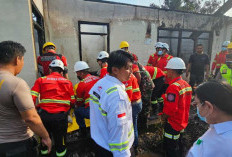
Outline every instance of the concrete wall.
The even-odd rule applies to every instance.
[[[38,9],[39,11],[42,15],[43,17],[43,4],[42,0],[33,0],[33,1]]]
[[[110,24],[110,50],[112,51],[118,49],[120,41],[125,40],[129,42],[131,51],[138,55],[140,62],[144,64],[147,62],[149,55],[154,52],[154,44],[157,40],[157,29],[160,25],[165,28],[185,29],[194,30],[211,31],[220,21],[220,17],[215,17],[207,15],[196,14],[154,9],[150,8],[116,4],[94,2],[79,0],[66,1],[60,0],[53,1],[47,0],[43,0],[44,12],[44,16],[47,42],[49,40],[53,42],[57,45],[57,51],[64,54],[67,57],[70,71],[72,71],[74,63],[79,60],[78,29],[78,21],[103,22]],[[98,66],[96,62],[94,61],[99,50],[97,47],[95,53],[94,51],[95,44],[88,44],[92,52],[87,54],[83,54],[83,60],[88,61],[90,57],[95,58],[90,61],[94,71]],[[212,53],[215,54],[223,41],[225,33],[221,33],[218,37],[214,37]],[[74,73],[70,73],[70,77],[73,82],[77,79]],[[149,24],[151,29],[149,36],[146,34],[148,27]],[[227,28],[222,28],[222,25],[218,30],[225,29],[227,32]]]
[[[21,77],[28,82],[27,83],[31,86],[33,85],[36,78],[35,61],[33,42],[32,34],[31,9],[30,9],[31,4],[30,0],[17,0],[17,2],[16,2],[12,0],[0,0],[0,22],[0,41],[11,40],[21,43],[26,49],[26,53],[24,58],[25,60],[25,64],[23,69],[19,76],[20,77]]]

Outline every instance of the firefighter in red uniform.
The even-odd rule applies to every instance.
[[[50,42],[46,42],[43,46],[43,55],[38,57],[37,59],[39,74],[40,72],[41,76],[45,76],[49,74],[49,66],[51,62],[52,61],[56,59],[58,59],[62,61],[64,63],[65,69],[63,73],[64,77],[67,78],[68,78],[67,60],[66,57],[60,54],[56,54],[56,47],[54,43]]]
[[[217,53],[212,64],[211,73],[212,75],[217,76],[217,74],[220,70],[221,65],[224,64],[225,64],[226,60],[226,55],[228,54],[227,47],[230,42],[231,41],[224,41],[222,45],[222,47],[221,52]],[[214,69],[216,68],[216,70]],[[215,70],[215,73],[214,71]]]
[[[54,140],[56,152],[56,156],[60,157],[65,156],[66,152],[66,139],[65,141],[67,130],[68,124],[67,119],[68,113],[70,106],[75,104],[75,100],[73,88],[72,83],[68,80],[63,77],[62,74],[64,70],[64,65],[62,61],[58,60],[53,60],[49,66],[51,73],[52,74],[37,79],[34,85],[31,90],[31,92],[34,103],[36,103],[36,99],[40,94],[40,103],[36,106],[45,127]],[[42,146],[41,149],[41,155],[47,155],[47,148]]]
[[[191,102],[192,92],[191,86],[185,81],[181,78],[181,74],[182,74],[184,69],[186,69],[184,61],[180,58],[176,57],[173,57],[168,63],[166,67],[167,71],[167,77],[171,80],[164,96],[164,105],[163,112],[161,116],[161,119],[165,122],[164,131],[164,147],[167,157],[181,157],[182,153],[181,132],[186,128],[188,124],[189,112]]]
[[[157,118],[158,110],[159,107],[159,112],[162,112],[163,108],[163,100],[162,95],[165,91],[163,89],[166,74],[159,68],[151,66],[144,66],[144,68],[148,71],[155,86],[155,87],[152,92],[151,100],[152,110],[152,115],[151,113],[149,119],[152,120],[156,118]]]
[[[125,50],[123,51],[130,53],[133,57],[133,61],[134,59],[132,67],[132,72],[137,79],[139,85],[140,85],[141,79],[141,77],[138,65],[137,66],[138,58],[134,53],[133,53],[129,51],[129,43],[126,41],[122,41],[120,44],[120,49]]]
[[[97,62],[101,68],[99,75],[100,79],[104,77],[108,72],[107,71],[108,64],[107,61],[109,57],[109,54],[105,51],[101,51],[98,56],[97,58]]]
[[[148,62],[147,66],[148,65],[160,68],[160,69],[166,73],[166,71],[165,66],[166,66],[168,61],[172,58],[172,56],[166,53],[169,51],[169,47],[168,44],[159,42],[158,43],[157,42],[155,46],[156,50],[156,53],[150,56]]]
[[[122,83],[125,85],[126,89],[126,91],[131,102],[132,108],[132,114],[134,130],[134,134],[135,138],[133,146],[134,148],[135,154],[138,154],[137,148],[138,146],[138,131],[137,124],[138,116],[142,109],[142,105],[141,94],[138,83],[136,77],[132,74],[131,73],[130,78],[128,81]]]
[[[74,70],[76,73],[77,77],[80,81],[79,83],[75,85],[76,87],[76,92],[75,90],[76,95],[77,105],[74,112],[76,117],[77,124],[79,125],[81,136],[85,137],[86,135],[86,129],[85,118],[89,119],[90,117],[89,99],[90,97],[89,92],[90,90],[99,79],[100,78],[89,74],[88,70],[89,68],[88,64],[86,62],[82,61],[77,61],[74,66]]]

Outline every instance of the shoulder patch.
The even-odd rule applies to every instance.
[[[227,69],[222,69],[222,74],[227,74]]]
[[[175,102],[176,95],[172,93],[168,93],[167,96],[167,101],[171,102]]]

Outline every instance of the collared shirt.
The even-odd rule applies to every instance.
[[[36,99],[40,94],[40,102],[37,106],[50,113],[58,113],[62,111],[68,111],[70,108],[70,103],[73,104],[75,103],[75,100],[73,88],[71,81],[70,81],[66,79],[60,74],[56,72],[54,72],[49,75],[42,77],[38,78],[35,83],[31,90],[31,93],[34,103],[36,103]]]
[[[78,83],[76,84],[74,89],[75,91],[77,103],[78,107],[79,106],[85,105],[85,108],[89,107],[89,96],[90,98],[89,92],[90,90],[99,79],[100,78],[89,74],[87,74],[84,79],[83,79]]]
[[[154,54],[149,57],[148,64],[146,65],[150,66],[157,67],[161,69],[162,71],[166,72],[165,66],[166,67],[168,61],[172,58],[174,57],[168,54],[165,54],[161,56],[157,55],[157,53]]]
[[[164,102],[163,113],[164,113],[169,116],[168,119],[168,121],[174,130],[179,131],[186,128],[187,124],[188,124],[189,112],[191,102],[192,92],[191,86],[185,81],[180,76],[170,81],[170,84],[166,91],[166,92],[163,98],[164,98]]]
[[[89,92],[90,96],[90,106],[91,136],[94,141],[99,145],[105,149],[111,151],[115,157],[130,157],[130,149],[132,145],[134,140],[134,136],[132,116],[132,109],[131,104],[125,91],[125,87],[123,83],[116,78],[109,75],[107,75],[97,82]]]
[[[193,145],[191,149],[189,151],[187,157],[231,157],[232,155],[232,121],[226,121],[228,122],[224,122],[216,124],[211,124],[210,127],[205,134],[198,139]]]

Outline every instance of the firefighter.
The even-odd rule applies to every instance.
[[[137,126],[138,116],[142,109],[142,103],[141,94],[138,83],[136,77],[132,74],[131,73],[129,80],[122,83],[125,85],[126,91],[128,95],[130,102],[131,100],[132,110],[132,114],[134,130],[134,134],[135,138],[134,143],[133,145],[136,156],[138,153],[138,149],[137,151],[138,145],[138,128]]]
[[[130,52],[129,49],[129,43],[126,41],[122,41],[120,44],[120,49],[125,50],[123,51],[127,52],[133,56],[133,61],[132,72],[135,76],[137,79],[139,85],[141,81],[141,77],[138,65],[137,66],[138,58],[135,54]]]
[[[222,64],[225,64],[226,60],[226,56],[228,53],[227,49],[228,45],[230,42],[231,41],[224,41],[222,45],[221,53],[220,51],[218,54],[217,53],[212,64],[211,72],[212,76],[213,74],[215,77],[220,70],[220,66],[221,68]],[[216,71],[215,69],[216,67]]]
[[[58,59],[62,61],[64,63],[65,69],[63,72],[63,76],[68,79],[68,76],[67,61],[66,57],[60,54],[57,54],[56,51],[56,45],[54,43],[50,42],[46,42],[43,46],[42,56],[40,56],[37,58],[38,68],[40,75],[43,76],[49,75],[49,65],[53,60]]]
[[[71,106],[75,104],[75,100],[73,88],[71,81],[68,80],[62,76],[64,69],[64,63],[60,60],[54,60],[50,63],[49,68],[52,74],[42,77],[38,78],[35,83],[31,90],[32,97],[35,104],[36,104],[36,98],[40,96],[40,103],[36,106],[45,127],[54,140],[56,152],[56,156],[60,157],[65,156],[66,152],[66,136],[68,124],[67,120],[68,112]],[[47,148],[42,146],[41,149],[41,155],[47,155]]]
[[[108,64],[108,69],[109,75],[107,75],[102,79],[97,82],[90,91],[90,103],[91,127],[91,137],[95,142],[96,157],[131,157],[130,149],[133,143],[134,139],[133,125],[132,118],[132,108],[127,94],[125,91],[125,87],[122,82],[129,80],[132,69],[132,56],[125,52],[121,50],[117,50],[116,52],[112,52],[109,57]]]
[[[225,81],[232,86],[232,54],[227,54],[226,57],[226,64],[223,64],[221,67],[219,72],[216,77],[217,80]]]
[[[231,41],[228,45],[227,49],[229,54],[232,54],[232,43]]]
[[[87,63],[83,61],[77,61],[74,66],[74,71],[76,72],[77,78],[81,81],[75,85],[74,89],[75,89],[77,104],[74,112],[76,117],[77,124],[79,125],[80,131],[81,136],[84,137],[86,136],[86,129],[85,118],[89,119],[90,118],[89,111],[90,113],[89,106],[89,99],[90,97],[89,92],[90,90],[93,86],[99,79],[99,77],[94,76],[90,74],[89,75],[88,69],[89,71],[89,67]]]
[[[167,54],[168,50],[169,52],[169,48],[168,44],[159,42],[158,43],[157,42],[155,46],[156,50],[156,53],[150,56],[149,61],[148,59],[148,64],[146,65],[152,65],[152,66],[160,68],[160,69],[166,73],[166,71],[165,66],[166,66],[168,61],[172,58],[172,56]]]
[[[100,73],[99,75],[100,79],[104,77],[107,73],[107,68],[108,66],[107,61],[109,57],[109,54],[105,51],[101,51],[98,56],[97,58],[97,62],[101,68]]]
[[[163,88],[165,80],[166,74],[159,68],[151,66],[144,66],[144,67],[149,73],[155,86],[155,87],[152,92],[151,101],[152,111],[153,109],[152,114],[150,114],[149,120],[153,120],[153,119],[157,118],[158,110],[159,108],[159,112],[162,112],[163,108],[163,100],[162,95],[164,92]]]
[[[192,92],[191,86],[185,81],[182,79],[181,74],[182,74],[184,69],[186,69],[184,61],[181,58],[175,57],[171,59],[170,59],[166,67],[167,71],[167,77],[171,80],[164,96],[164,104],[163,111],[161,114],[161,118],[165,124],[164,125],[164,147],[167,157],[181,157],[182,150],[181,137],[180,133],[185,129],[188,123],[189,111],[191,102]]]

